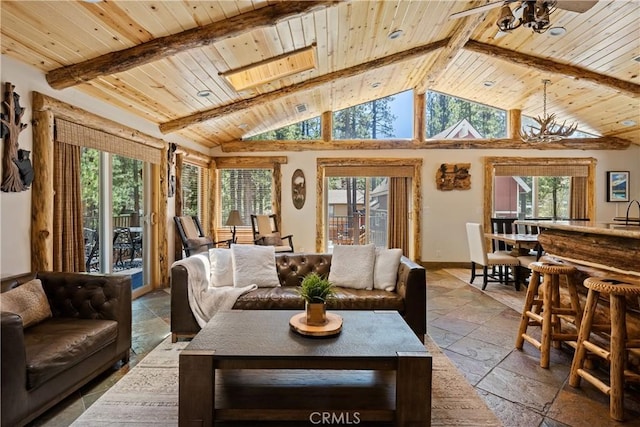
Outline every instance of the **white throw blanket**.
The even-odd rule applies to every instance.
[[[244,287],[238,288],[232,286],[214,287],[209,287],[209,279],[210,275],[209,266],[209,260],[203,255],[197,254],[186,259],[177,261],[174,265],[180,265],[184,266],[188,274],[188,298],[190,307],[198,324],[202,327],[219,311],[231,309],[238,297],[247,292],[257,289],[257,285],[252,285]]]

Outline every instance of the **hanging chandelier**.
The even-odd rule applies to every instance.
[[[507,2],[502,6],[499,18],[496,23],[501,32],[509,32],[521,26],[528,28],[537,33],[543,33],[549,29],[551,25],[549,15],[556,10],[557,0],[547,1],[536,0],[532,1],[522,1],[517,10],[521,14],[521,18],[516,18]]]
[[[544,86],[543,111],[543,115],[533,119],[536,121],[539,127],[532,125],[528,126],[530,131],[521,131],[520,134],[521,139],[525,142],[549,142],[558,141],[570,136],[574,133],[577,128],[577,122],[572,125],[566,126],[566,120],[562,125],[558,125],[555,120],[555,114],[547,115],[547,110],[546,106],[547,102],[547,86],[551,81],[547,79],[542,80]]]

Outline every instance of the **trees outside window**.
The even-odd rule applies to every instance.
[[[507,127],[507,118],[506,111],[436,92],[428,91],[426,95],[426,137],[431,138],[466,119],[473,128],[479,133],[481,138],[502,138],[506,137]]]
[[[272,193],[272,177],[273,173],[271,169],[221,169],[219,174],[220,196],[220,205],[219,226],[223,227],[228,217],[231,210],[238,210],[244,224],[250,225],[250,214],[267,214],[272,213],[273,206],[272,202],[273,198]]]
[[[197,166],[185,163],[183,166],[181,175],[182,193],[182,214],[186,216],[198,216],[202,222],[203,219],[199,201],[201,200],[199,183],[200,181],[200,168]]]
[[[246,138],[246,140],[310,140],[319,139],[321,135],[321,124],[320,117],[316,117],[289,125],[282,128],[266,132],[250,137]]]

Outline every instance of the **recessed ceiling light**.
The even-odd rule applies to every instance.
[[[402,36],[403,34],[403,30],[399,29],[392,31],[388,36],[389,39],[393,40],[398,38]]]
[[[483,84],[486,87],[493,87],[495,83],[494,81],[484,81]]]
[[[377,88],[381,86],[381,83],[379,82],[373,82],[372,84],[371,82],[371,87],[373,88]]]
[[[242,123],[238,125],[238,128],[242,129],[246,129],[248,128],[248,124],[246,123]]]
[[[552,36],[560,36],[565,35],[567,31],[566,30],[564,27],[553,27],[549,29],[549,34]]]
[[[621,123],[622,125],[627,126],[632,126],[636,125],[636,121],[632,120],[628,119],[630,120],[623,120]]]
[[[207,89],[205,90],[201,90],[197,92],[197,96],[202,97],[207,97],[211,95],[212,95],[212,91]]]
[[[83,0],[84,2],[91,3],[99,3],[103,1],[104,0]]]
[[[635,61],[640,62],[640,56],[638,56],[634,58]]]

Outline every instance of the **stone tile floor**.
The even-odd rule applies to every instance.
[[[465,282],[468,278],[468,270],[427,270],[428,312],[428,332],[506,426],[532,426],[549,427],[572,426],[640,426],[640,388],[629,389],[625,397],[626,423],[616,423],[608,417],[608,398],[583,380],[583,388],[575,389],[566,384],[573,351],[569,348],[553,349],[550,369],[540,369],[538,352],[526,342],[523,351],[514,350],[514,343],[520,315],[518,311],[524,296],[524,290],[517,292],[500,284],[490,284],[485,292]],[[170,305],[168,292],[156,291],[135,300],[133,304],[133,324],[132,353],[130,363],[119,368],[107,372],[65,400],[30,425],[34,426],[68,426],[89,406],[122,377],[169,334]]]

